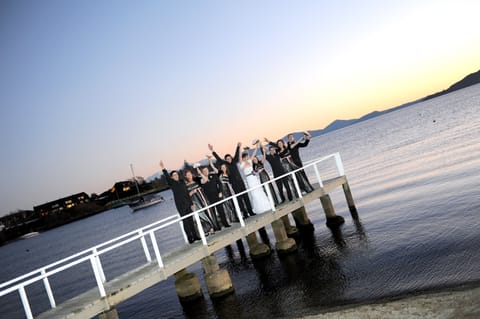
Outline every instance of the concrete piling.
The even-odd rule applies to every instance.
[[[298,229],[295,227],[291,225],[288,215],[286,215],[281,217],[282,220],[288,237],[294,237],[298,235]]]
[[[344,218],[341,216],[337,216],[335,213],[333,205],[330,197],[328,194],[320,197],[320,200],[326,216],[327,221],[326,222],[327,227],[335,227],[340,225],[344,223]]]
[[[297,246],[294,239],[288,237],[286,232],[284,223],[283,223],[282,219],[278,219],[271,223],[274,233],[276,240],[275,246],[277,251],[280,255],[285,254],[291,253],[297,250]]]
[[[201,287],[200,282],[197,275],[193,273],[189,273],[186,269],[183,269],[178,272],[174,274],[175,278],[175,286],[177,294],[181,302],[186,302],[194,300],[199,298],[203,296]]]
[[[264,257],[270,254],[271,253],[270,249],[266,244],[262,243],[259,242],[255,231],[246,236],[246,238],[249,246],[250,254],[253,259],[256,259]]]
[[[224,269],[220,269],[217,259],[213,254],[202,259],[202,262],[205,275],[205,281],[207,288],[209,294],[212,299],[222,297],[234,292],[234,290],[230,276],[228,272]]]
[[[291,212],[293,217],[294,217],[295,223],[297,228],[301,230],[313,231],[314,227],[307,214],[304,206],[303,206]]]
[[[114,307],[109,310],[105,312],[101,313],[98,315],[98,319],[119,319],[118,313],[116,309]]]
[[[352,215],[352,217],[357,216],[357,209],[356,209],[352,194],[349,186],[348,181],[343,184],[342,185],[346,199],[349,209]]]

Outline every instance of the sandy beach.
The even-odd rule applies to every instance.
[[[480,287],[462,287],[447,291],[423,293],[423,294],[400,297],[386,301],[385,300],[369,304],[364,304],[356,306],[345,306],[326,313],[311,316],[303,317],[303,319],[372,319],[380,318],[399,319],[415,318],[432,319],[467,319],[480,318]]]

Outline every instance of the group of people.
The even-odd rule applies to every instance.
[[[196,166],[184,169],[182,179],[179,171],[175,170],[168,173],[162,160],[159,163],[163,173],[173,193],[176,207],[181,216],[187,215],[197,210],[202,210],[199,214],[202,229],[207,236],[223,227],[230,227],[230,223],[239,221],[233,201],[229,200],[208,209],[203,209],[235,194],[244,192],[247,188],[252,190],[237,197],[238,205],[244,219],[271,209],[271,205],[265,189],[259,185],[270,180],[269,174],[265,168],[265,162],[269,161],[274,177],[278,177],[304,166],[299,155],[299,148],[305,147],[310,143],[311,135],[306,131],[299,140],[295,141],[293,134],[289,134],[287,143],[281,139],[274,143],[264,137],[265,145],[258,140],[254,141],[255,148],[252,153],[247,146],[245,152],[240,153],[242,144],[238,142],[234,156],[227,154],[222,158],[214,151],[213,145],[207,144],[212,155],[206,155],[210,165],[203,167]],[[296,188],[291,177],[287,176],[276,180],[279,196],[270,182],[269,189],[276,206],[286,201],[284,190],[285,189],[289,201],[298,196]],[[199,233],[192,217],[183,219],[184,230],[190,243],[200,239]],[[295,173],[301,191],[308,193],[314,190],[304,171],[301,170]],[[261,159],[256,155],[260,149],[262,154]]]

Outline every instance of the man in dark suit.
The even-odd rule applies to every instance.
[[[281,159],[276,150],[275,146],[269,146],[269,152],[265,154],[267,160],[271,166],[274,177],[278,177],[283,175],[286,173],[281,162]],[[283,192],[283,188],[286,188],[287,196],[290,201],[293,199],[292,192],[289,185],[287,177],[275,180],[278,189],[281,200],[283,202],[285,201],[285,197]]]
[[[223,159],[214,151],[213,146],[214,145],[208,144],[209,149],[216,160],[216,165],[218,168],[223,164],[227,165],[230,175],[230,182],[235,193],[237,194],[242,192],[246,190],[244,182],[238,169],[237,163],[239,162],[240,151],[240,147],[241,143],[238,143],[236,148],[234,158],[230,154],[226,154]],[[252,209],[248,194],[244,194],[238,197],[237,197],[240,208],[243,214],[244,218],[248,218],[249,214],[251,216],[255,215]]]
[[[175,205],[181,217],[192,213],[193,202],[192,201],[188,191],[184,180],[180,179],[179,173],[175,170],[169,173],[165,168],[162,160],[159,164],[166,179],[173,193]],[[192,216],[187,218],[183,219],[183,226],[188,239],[189,243],[192,243],[200,238],[197,235]]]

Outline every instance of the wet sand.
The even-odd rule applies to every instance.
[[[334,309],[330,309],[329,312],[316,315],[303,317],[303,319],[372,319],[380,318],[403,319],[411,318],[436,319],[469,319],[480,318],[480,286],[474,287],[461,287],[447,291],[423,293],[423,294],[404,296],[388,300],[384,300],[369,304],[365,304],[354,306],[346,306]]]

